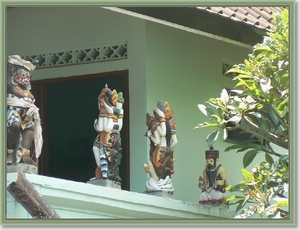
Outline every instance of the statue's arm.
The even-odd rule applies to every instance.
[[[152,131],[151,130],[147,130],[147,136],[154,144],[159,145],[161,142],[161,138],[158,132],[157,131],[156,129],[152,134]]]
[[[218,173],[221,178],[221,180],[217,180],[217,185],[224,186],[222,187],[227,187],[228,185],[228,180],[227,173],[225,169],[226,168],[220,167],[219,171]]]
[[[118,123],[119,129],[118,129],[120,132],[123,126],[123,121],[124,111],[125,110],[121,109],[120,114],[118,119]]]
[[[170,148],[173,149],[174,149],[178,142],[176,134],[177,133],[173,133],[171,136],[171,138],[172,142]]]
[[[113,119],[114,113],[113,115],[113,110],[102,98],[102,102],[105,108],[106,112],[106,117],[103,118],[103,130],[108,133],[112,130],[114,125],[113,123]]]

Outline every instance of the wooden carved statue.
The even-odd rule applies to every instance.
[[[219,151],[213,149],[213,146],[210,146],[210,150],[205,151],[206,159],[206,165],[203,171],[203,176],[200,175],[198,185],[202,191],[199,197],[199,204],[210,205],[220,205],[225,203],[225,189],[228,185],[227,173],[225,169],[219,162]]]
[[[109,179],[114,181],[121,182],[121,179],[119,175],[119,166],[121,163],[122,152],[120,132],[122,128],[123,124],[123,113],[124,115],[123,106],[124,100],[122,92],[117,93],[117,90],[111,90],[106,84],[98,97],[99,117],[94,122],[94,127],[98,134],[94,141],[93,150],[97,167],[95,171],[95,178],[98,179],[102,178],[105,179]]]
[[[31,89],[31,72],[35,69],[35,65],[28,61],[22,59],[17,55],[8,56],[7,65],[7,110],[6,114],[7,128],[7,164],[11,164],[24,163],[36,165],[35,159],[37,159],[41,153],[43,141],[42,136],[42,129],[40,123],[39,109],[34,104],[35,100],[30,91]],[[35,156],[30,151],[33,140],[35,144]]]
[[[146,115],[146,122],[147,128],[146,135],[150,141],[150,158],[148,162],[144,164],[144,168],[146,172],[150,175],[146,183],[146,187],[147,191],[164,190],[170,192],[174,191],[171,180],[171,175],[174,174],[174,160],[173,153],[174,149],[177,144],[176,129],[175,124],[176,124],[175,120],[171,121],[173,113],[169,106],[168,102],[158,101],[156,109],[153,112],[153,117],[148,112]]]

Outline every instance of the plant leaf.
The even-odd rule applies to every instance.
[[[275,162],[274,161],[272,157],[268,154],[266,152],[265,156],[265,160],[271,165]]]
[[[208,144],[208,146],[212,145],[218,138],[218,136],[220,132],[220,131],[215,130],[215,131],[212,132],[207,136],[206,141]]]
[[[251,150],[246,153],[243,158],[243,165],[245,169],[253,160],[256,156],[258,152],[258,150],[254,149],[255,150]]]
[[[224,88],[223,87],[221,94],[221,99],[224,105],[227,106],[229,99],[228,93],[226,89]]]
[[[198,104],[198,107],[201,112],[206,116],[208,116],[207,110],[205,105],[203,104]]]
[[[254,177],[252,173],[253,172],[250,172],[246,169],[242,169],[242,174],[244,178],[246,183],[248,183],[254,181]]]
[[[226,128],[224,128],[223,131],[223,140],[226,140],[228,136],[228,132]]]

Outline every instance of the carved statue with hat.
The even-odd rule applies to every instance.
[[[225,189],[228,185],[228,181],[226,169],[222,167],[219,161],[219,151],[214,149],[211,145],[209,150],[205,151],[206,161],[206,165],[203,171],[203,175],[199,177],[198,186],[202,191],[199,197],[199,204],[210,205],[220,205],[225,203]]]
[[[7,110],[6,114],[7,134],[7,165],[15,165],[19,163],[23,163],[36,165],[37,164],[35,160],[40,156],[43,142],[42,135],[42,130],[40,122],[39,110],[34,103],[35,99],[31,92],[31,73],[35,68],[35,61],[31,62],[24,60],[18,55],[10,55],[7,60]],[[30,151],[33,140],[35,144],[34,146],[35,155]]]

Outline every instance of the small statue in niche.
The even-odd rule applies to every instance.
[[[168,102],[158,101],[156,109],[153,112],[153,117],[148,112],[146,115],[146,122],[147,128],[146,135],[150,141],[150,158],[148,162],[144,164],[144,169],[150,176],[146,182],[146,191],[155,191],[159,190],[166,191],[171,193],[175,192],[171,180],[171,175],[174,174],[174,161],[173,152],[175,147],[178,143],[176,133],[176,120],[171,121],[173,113],[169,106]]]
[[[203,171],[203,177],[200,175],[198,185],[202,191],[199,197],[199,204],[212,205],[220,205],[224,203],[226,198],[225,195],[225,189],[228,185],[227,173],[225,169],[219,162],[219,151],[213,149],[213,146],[210,146],[210,150],[205,151],[206,159],[206,165]]]
[[[122,152],[120,132],[122,128],[123,124],[123,115],[124,113],[123,108],[124,100],[122,92],[117,93],[117,90],[111,90],[106,84],[98,97],[99,117],[94,122],[94,127],[98,134],[94,141],[93,150],[94,155],[97,166],[95,172],[95,178],[98,179],[102,178],[105,179],[109,179],[114,181],[121,182],[121,179],[119,175],[119,166],[121,163]]]
[[[32,63],[23,59],[17,55],[8,56],[7,65],[7,110],[6,114],[7,128],[7,165],[21,163],[32,164],[36,166],[37,164],[34,159],[36,159],[40,156],[43,142],[42,135],[42,130],[40,122],[39,110],[34,103],[35,99],[31,92],[31,72],[37,67]],[[35,144],[35,156],[30,151],[33,140]]]

